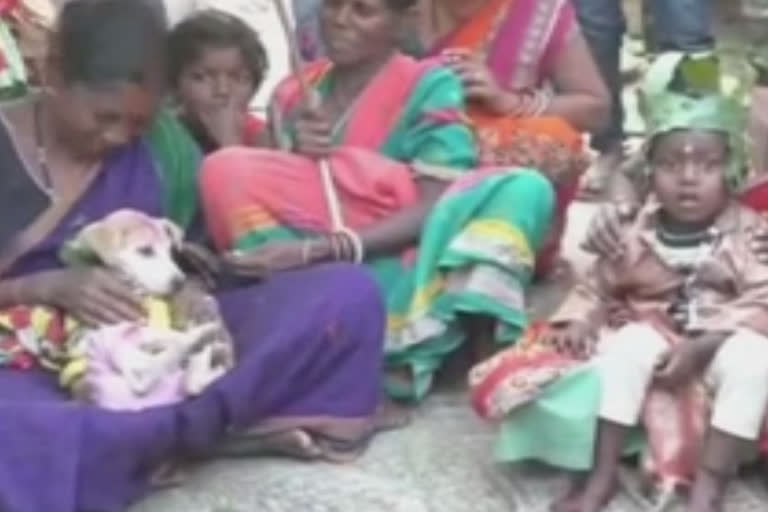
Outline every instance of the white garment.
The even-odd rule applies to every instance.
[[[705,373],[705,380],[714,392],[714,398],[711,424],[715,429],[740,438],[751,440],[757,439],[762,430],[768,399],[768,338],[749,330],[744,329],[737,332],[722,344]],[[601,342],[595,363],[601,375],[603,389],[599,414],[602,419],[623,425],[632,426],[638,423],[647,390],[652,381],[655,365],[670,346],[660,333],[648,324],[634,322],[608,335]]]

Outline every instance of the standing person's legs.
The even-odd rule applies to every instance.
[[[321,58],[324,54],[324,48],[320,39],[319,26],[320,11],[322,2],[319,0],[293,0],[293,11],[296,25],[295,29],[299,44],[299,50],[303,59],[310,61]]]
[[[714,46],[714,39],[712,31],[712,0],[645,0],[650,2],[650,8],[653,14],[655,43],[659,52],[675,50],[689,52],[698,52],[712,50]]]
[[[611,93],[612,101],[612,109],[610,123],[599,133],[593,134],[591,146],[601,155],[587,174],[583,192],[589,195],[602,192],[606,182],[611,173],[617,171],[622,159],[622,152],[624,112],[621,98],[622,88],[620,69],[621,44],[626,27],[626,23],[620,0],[575,0],[573,4],[583,33],[589,45],[602,77]]]
[[[749,123],[750,153],[750,162],[755,173],[760,174],[768,172],[768,9],[768,0],[741,0],[742,19],[751,44],[752,52],[752,61],[758,73],[757,82],[752,93]]]

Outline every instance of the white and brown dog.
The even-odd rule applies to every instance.
[[[86,330],[73,347],[73,359],[62,371],[79,375],[72,387],[76,395],[105,408],[120,410],[137,410],[155,406],[168,405],[198,394],[233,366],[233,347],[214,300],[202,292],[197,293],[194,318],[179,318],[176,297],[185,286],[186,277],[174,259],[174,253],[181,243],[182,234],[178,227],[166,219],[156,219],[134,210],[120,210],[84,228],[68,248],[70,254],[85,254],[129,281],[144,298],[149,317],[146,323],[123,323]],[[64,377],[62,381],[67,382],[73,379]]]

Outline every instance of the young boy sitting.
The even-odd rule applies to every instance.
[[[616,260],[599,259],[588,281],[577,287],[552,319],[547,341],[566,350],[588,346],[597,339],[595,364],[602,382],[594,466],[587,478],[552,509],[564,512],[595,512],[603,508],[616,490],[618,466],[628,432],[642,421],[644,428],[657,426],[662,440],[664,423],[682,420],[684,435],[665,446],[671,450],[683,451],[682,445],[690,446],[696,467],[689,507],[692,512],[722,511],[725,488],[745,454],[762,432],[768,396],[768,266],[759,262],[748,247],[750,232],[764,227],[764,219],[737,203],[732,193],[740,186],[743,176],[743,117],[738,104],[698,85],[686,75],[687,57],[672,56],[663,81],[669,87],[643,98],[650,132],[647,150],[653,198],[625,231],[624,252]],[[648,415],[654,393],[670,394],[677,410],[660,412],[664,417],[653,418]],[[598,330],[607,324],[609,304],[619,307],[625,320],[621,327],[607,334]],[[698,450],[696,424],[709,412],[709,427]],[[711,410],[699,398],[695,389],[700,380],[711,399]]]
[[[671,497],[678,486],[692,484],[688,511],[711,512],[723,510],[723,496],[743,457],[762,433],[768,401],[768,267],[752,252],[750,232],[766,228],[764,218],[740,205],[736,194],[744,178],[744,113],[741,104],[720,94],[716,60],[667,53],[651,67],[641,90],[648,131],[647,155],[651,197],[636,218],[627,221],[622,232],[622,251],[614,257],[601,256],[547,324],[534,326],[518,344],[472,370],[473,402],[480,415],[503,420],[496,456],[508,462],[535,459],[574,471],[584,471],[567,494],[552,506],[554,512],[597,512],[604,508],[618,490],[619,461],[628,446],[628,434],[640,426],[645,435],[644,469],[661,485],[665,497]]]

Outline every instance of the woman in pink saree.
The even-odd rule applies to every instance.
[[[554,183],[557,196],[555,218],[545,245],[537,254],[537,274],[542,275],[552,270],[558,258],[560,241],[565,229],[566,211],[576,195],[580,178],[588,164],[584,150],[584,134],[600,128],[607,118],[610,100],[576,20],[569,0],[423,0],[420,4],[419,26],[408,31],[402,43],[407,53],[423,57],[441,57],[461,77],[469,104],[468,116],[479,145],[481,163],[493,166],[518,166],[538,169]],[[315,59],[324,52],[317,30],[317,10],[321,2],[298,2],[298,34],[305,59]]]

